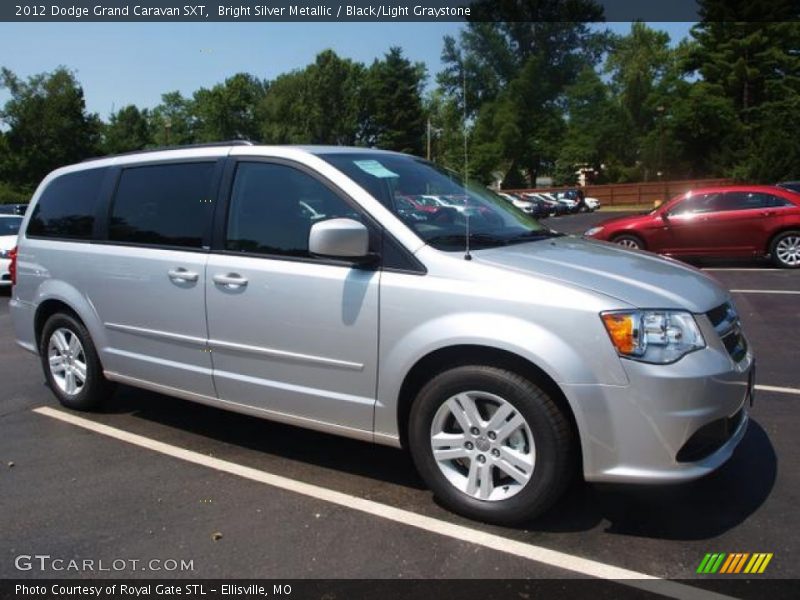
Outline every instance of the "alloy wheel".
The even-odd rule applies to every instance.
[[[796,235],[790,235],[782,238],[775,247],[775,251],[779,261],[784,264],[793,267],[800,266],[800,236]]]
[[[87,379],[87,362],[83,347],[77,335],[67,328],[58,328],[52,334],[48,343],[48,360],[50,372],[55,383],[63,393],[72,396],[79,394],[84,387]]]
[[[433,418],[430,434],[433,455],[439,469],[453,486],[469,496],[487,501],[505,500],[520,492],[531,479],[535,468],[536,456],[535,446],[530,427],[520,412],[509,402],[497,395],[479,391],[468,391],[454,395],[442,404]]]

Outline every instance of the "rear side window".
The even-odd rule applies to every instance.
[[[109,239],[113,241],[163,246],[201,248],[212,217],[212,206],[210,190],[214,169],[213,162],[145,166],[123,169],[112,206],[109,228]]]
[[[788,201],[770,194],[757,192],[747,192],[740,191],[726,193],[725,210],[739,210],[756,209],[771,208],[789,205]]]
[[[37,237],[87,240],[92,237],[96,208],[102,182],[107,169],[92,169],[65,174],[52,181],[45,189],[36,204],[27,228],[27,235]]]

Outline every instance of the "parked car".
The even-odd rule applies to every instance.
[[[10,311],[18,344],[39,356],[47,383],[58,400],[68,409],[91,410],[109,397],[114,381],[217,407],[409,450],[424,481],[446,506],[468,516],[496,523],[518,523],[541,513],[559,497],[576,474],[590,481],[657,483],[685,481],[706,475],[725,463],[745,433],[753,384],[753,358],[728,291],[699,271],[659,257],[555,233],[486,190],[469,185],[427,161],[402,154],[359,148],[226,145],[132,154],[90,161],[56,170],[39,185],[19,234]],[[396,211],[396,192],[466,199],[495,218],[475,220],[456,210],[449,222],[403,220]]]
[[[527,214],[529,214],[537,218],[542,218],[548,216],[549,212],[549,208],[541,201],[537,199],[528,197],[524,199],[512,194],[501,192],[497,192],[497,194]]]
[[[550,209],[550,216],[560,216],[569,213],[569,206],[565,203],[558,200],[552,194],[546,193],[533,193],[524,195],[527,198],[537,198],[546,204]]]
[[[622,217],[607,220],[585,232],[586,237],[614,242],[624,246],[675,256],[720,257],[754,257],[769,256],[778,267],[800,268],[800,195],[777,186],[730,186],[695,190],[676,197],[646,214]]]
[[[6,287],[11,285],[11,276],[9,272],[9,266],[11,262],[12,253],[17,244],[17,234],[23,219],[21,216],[0,214],[0,286]]]
[[[601,203],[599,199],[593,197],[585,196],[584,201],[586,208],[589,212],[593,212],[597,210],[601,207]]]
[[[575,189],[558,192],[554,195],[561,200],[566,199],[576,204],[570,204],[571,212],[592,212],[598,209],[601,204],[597,198],[591,197],[587,197],[582,189],[577,188]]]
[[[27,208],[29,204],[17,203],[13,203],[11,204],[0,204],[0,214],[24,215]]]
[[[787,182],[782,182],[775,185],[777,185],[788,190],[800,193],[800,181],[789,181]]]

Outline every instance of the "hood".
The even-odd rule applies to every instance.
[[[596,227],[603,227],[613,225],[618,227],[641,222],[645,218],[649,217],[649,212],[638,213],[630,215],[614,217],[606,219],[596,224],[591,226],[591,228]]]
[[[638,308],[684,309],[696,313],[702,313],[718,306],[728,299],[729,293],[714,280],[693,267],[645,252],[628,250],[617,245],[571,237],[561,237],[528,243],[475,251],[472,259],[488,265],[555,280],[601,293]]]

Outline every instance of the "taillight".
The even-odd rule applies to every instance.
[[[9,273],[11,281],[12,286],[16,286],[17,264],[17,257],[18,251],[16,246],[9,253],[10,264],[9,265]]]

